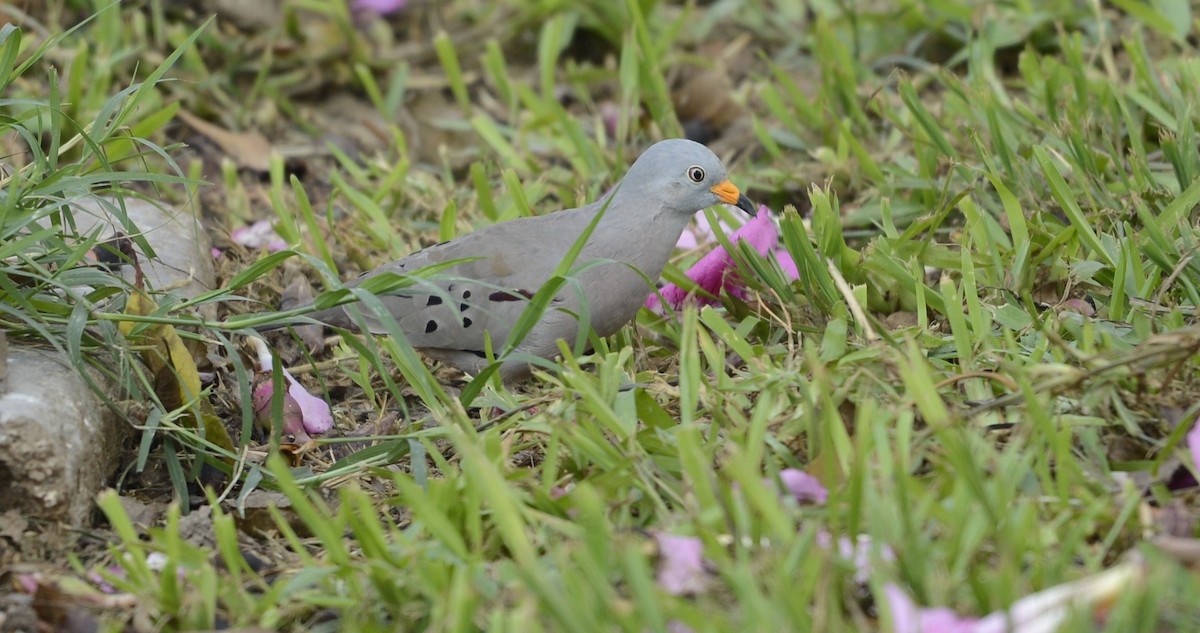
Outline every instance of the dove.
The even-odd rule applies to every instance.
[[[582,302],[586,301],[587,324],[600,337],[608,337],[633,320],[665,266],[689,220],[699,211],[719,204],[735,205],[753,216],[758,209],[729,179],[722,161],[704,145],[682,138],[657,142],[642,153],[615,187],[595,202],[583,207],[498,223],[424,249],[363,274],[350,287],[382,273],[409,274],[431,265],[464,259],[427,278],[417,278],[414,284],[379,298],[413,347],[429,357],[474,375],[489,366],[484,350],[489,337],[494,351],[501,351],[530,298],[553,276],[559,263],[598,215],[602,214],[572,266],[576,283],[565,283],[538,321],[513,350],[515,356],[551,359],[558,354],[558,339],[573,344],[579,332]],[[347,305],[311,313],[309,317],[331,326],[355,328]],[[499,370],[504,382],[514,382],[532,373],[528,360],[505,358]],[[361,309],[365,323],[373,334],[386,334],[384,323],[368,309]],[[285,327],[286,323],[258,329]]]

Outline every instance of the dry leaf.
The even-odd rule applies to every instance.
[[[210,139],[240,166],[258,172],[268,172],[273,149],[269,140],[258,131],[234,132],[204,120],[184,110],[180,110],[176,115],[200,134]]]
[[[168,324],[155,324],[142,331],[138,343],[144,346],[142,357],[154,379],[154,388],[165,406],[172,408],[196,401],[200,409],[193,411],[192,421],[194,426],[203,430],[206,438],[214,444],[232,452],[234,448],[231,438],[207,399],[200,399],[201,383],[194,359],[174,327]],[[155,302],[141,290],[135,290],[129,297],[126,308],[126,314],[141,316],[153,314],[157,309]],[[130,337],[137,323],[133,321],[122,321],[118,327],[124,336]]]
[[[206,11],[218,14],[221,19],[230,21],[241,29],[254,32],[266,30],[282,26],[285,16],[283,0],[259,0],[255,2],[246,2],[242,0],[205,0],[204,7]]]

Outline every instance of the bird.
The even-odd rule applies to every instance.
[[[553,276],[561,260],[600,213],[602,214],[574,262],[576,284],[564,284],[534,326],[501,363],[499,373],[507,384],[531,375],[530,357],[552,359],[559,354],[558,339],[573,344],[579,332],[580,318],[586,313],[591,328],[600,338],[610,336],[632,320],[659,278],[683,231],[696,212],[720,204],[733,205],[755,216],[757,208],[728,178],[724,163],[706,146],[686,139],[666,139],[649,146],[635,161],[618,184],[597,200],[582,207],[501,222],[423,249],[364,273],[348,287],[384,273],[411,274],[429,266],[460,260],[430,277],[414,277],[414,283],[379,298],[411,345],[428,357],[470,374],[478,374],[490,365],[484,349],[489,338],[494,351],[501,351],[529,300]],[[310,313],[308,317],[330,326],[357,329],[348,304]],[[368,309],[359,310],[372,334],[387,334],[385,323]],[[259,332],[289,325],[284,323],[257,328]]]

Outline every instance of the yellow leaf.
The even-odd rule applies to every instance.
[[[146,347],[142,353],[143,360],[155,380],[155,389],[164,404],[168,403],[182,405],[196,401],[198,407],[189,418],[193,427],[202,431],[207,439],[217,445],[232,452],[234,447],[227,430],[215,415],[211,403],[206,399],[200,399],[201,383],[195,361],[175,328],[168,324],[156,324],[144,329],[140,343]],[[156,302],[142,291],[136,289],[127,300],[126,315],[146,316],[154,313],[157,309]],[[128,338],[137,324],[133,321],[121,321],[118,329]]]

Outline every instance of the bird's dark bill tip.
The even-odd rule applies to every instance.
[[[744,194],[740,194],[736,203],[736,207],[743,210],[753,217],[757,215],[758,210],[756,205]]]

